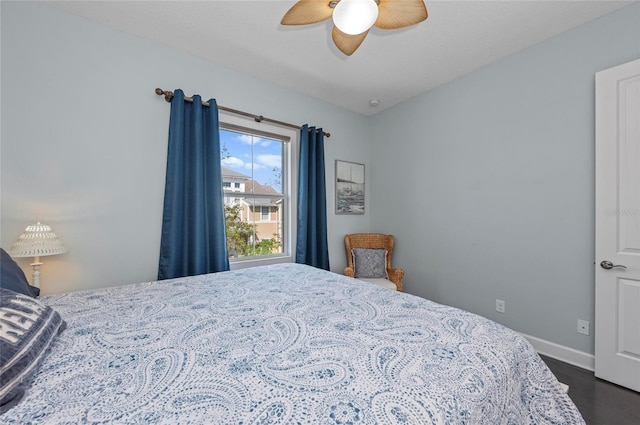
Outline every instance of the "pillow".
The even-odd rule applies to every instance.
[[[30,285],[29,284],[22,270],[14,260],[9,255],[4,249],[0,248],[0,288],[4,288],[26,295],[33,297],[37,297],[40,293],[40,289]]]
[[[44,305],[32,297],[2,288],[0,288],[0,415],[18,403],[22,398],[32,376],[36,371],[39,363],[45,356],[48,349],[59,333],[66,325],[59,314],[50,307]]]
[[[354,267],[354,278],[383,278],[388,279],[386,268],[387,249],[377,249],[353,248],[352,252]]]

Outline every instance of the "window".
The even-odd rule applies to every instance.
[[[231,188],[231,182],[224,181],[223,184],[223,188]]]
[[[296,133],[276,127],[267,132],[264,123],[256,124],[248,120],[239,123],[223,121],[221,116],[220,133],[222,174],[223,179],[227,242],[229,257],[232,269],[249,266],[252,262],[259,261],[261,265],[266,261],[280,262],[291,261],[293,233],[291,226],[295,205],[292,196],[294,184],[290,181],[289,176],[294,175],[291,166],[292,147],[290,141],[292,137],[296,137]],[[228,191],[232,183],[234,191]]]
[[[263,206],[261,210],[261,220],[264,221],[269,221],[270,219],[270,207],[267,207]]]

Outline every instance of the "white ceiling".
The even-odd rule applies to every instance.
[[[373,28],[360,48],[350,57],[343,55],[333,44],[331,37],[331,20],[316,24],[297,27],[280,26],[280,19],[296,0],[214,1],[88,1],[46,2],[55,7],[141,37],[161,43],[298,92],[365,115],[371,115],[523,49],[627,5],[633,1],[600,1],[514,0],[426,1],[429,18],[418,25],[398,30],[382,30]],[[380,105],[374,108],[368,105],[371,99],[379,99]]]

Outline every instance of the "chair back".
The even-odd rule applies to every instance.
[[[353,257],[351,252],[352,248],[387,249],[386,264],[386,268],[391,268],[391,260],[394,244],[394,237],[391,235],[376,233],[358,233],[354,234],[349,234],[345,235],[345,245],[348,263],[348,267],[353,268]]]

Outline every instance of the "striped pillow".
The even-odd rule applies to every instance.
[[[6,289],[0,287],[0,414],[8,410],[21,400],[31,377],[35,373],[40,362],[45,356],[48,349],[59,333],[66,325],[59,314],[50,307],[44,305],[32,297]]]

